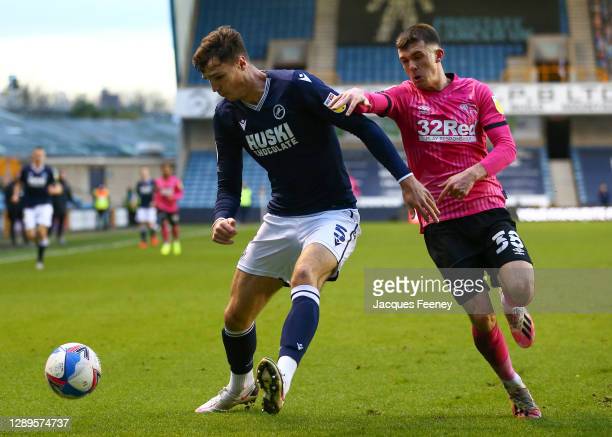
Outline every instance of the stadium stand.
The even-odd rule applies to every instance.
[[[612,3],[608,0],[590,0],[589,5],[591,16],[591,22],[595,55],[598,67],[606,71],[608,75],[612,75]]]
[[[181,203],[181,207],[188,208],[210,208],[214,207],[216,196],[217,185],[216,166],[216,157],[215,152],[205,151],[192,151],[189,157],[184,174],[185,193]],[[253,191],[253,207],[257,207],[261,206],[260,191],[263,186],[265,194],[263,203],[266,204],[270,196],[269,182],[265,172],[248,154],[243,152],[243,180]]]
[[[343,83],[395,83],[406,80],[406,76],[397,58],[397,50],[392,46],[347,46],[338,48],[337,57],[337,73]],[[505,65],[507,56],[523,55],[525,51],[524,44],[512,44],[451,44],[445,45],[446,52],[444,64],[446,72],[454,72],[463,77],[471,77],[484,81],[500,81]]]
[[[544,147],[538,148],[532,148],[522,147],[517,150],[517,157],[515,161],[498,175],[498,177],[508,197],[508,204],[513,206],[518,205],[537,205],[544,206],[548,204],[552,196],[552,189],[550,179],[549,161]]]
[[[598,189],[601,182],[606,183],[608,187],[612,187],[612,147],[575,147],[571,151],[576,183],[580,202],[583,205],[599,205]]]
[[[229,24],[241,32],[251,59],[263,59],[266,55],[269,40],[274,39],[302,38],[310,39],[313,33],[315,6],[315,0],[302,0],[298,2],[289,2],[282,0],[234,0],[230,2],[223,0],[202,0],[200,4],[199,14],[197,18],[196,32],[191,53],[197,48],[203,36],[222,25]],[[189,75],[189,85],[195,85],[208,84],[195,69],[191,68]]]
[[[144,118],[136,120],[102,119],[78,119],[63,117],[37,117],[15,114],[0,110],[0,123],[4,126],[0,131],[0,143],[3,155],[27,157],[34,146],[43,146],[49,156],[135,156],[141,153],[143,145],[151,145],[161,156],[174,157],[177,151],[178,125],[168,118]]]
[[[498,176],[510,198],[509,203],[515,205],[547,204],[551,193],[548,171],[548,164],[545,148],[521,148],[518,153],[517,160]],[[359,207],[370,207],[397,206],[401,203],[401,194],[396,181],[365,149],[349,149],[343,151],[344,160],[348,171],[358,182],[361,192]],[[206,151],[191,151],[184,176],[185,193],[181,206],[185,208],[213,208],[216,197],[216,157],[214,152]],[[269,185],[265,172],[248,154],[243,153],[243,179],[254,191],[254,207],[260,207],[262,202],[258,193],[263,186],[265,191],[264,204],[270,198]]]

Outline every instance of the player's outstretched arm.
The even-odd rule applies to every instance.
[[[417,180],[413,173],[410,176],[402,180],[400,184],[404,201],[409,209],[410,216],[413,217],[416,211],[426,222],[439,222],[439,218],[440,212],[433,196],[425,186]]]
[[[234,243],[233,238],[237,233],[236,227],[236,223],[235,219],[231,218],[219,218],[213,223],[211,237],[214,242],[225,245],[229,245]]]

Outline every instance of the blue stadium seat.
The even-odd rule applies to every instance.
[[[612,190],[612,147],[576,147],[572,149],[572,158],[580,203],[583,205],[596,205],[599,203],[598,196],[599,185],[603,182],[608,185],[609,190]]]
[[[337,72],[342,82],[347,83],[397,83],[407,79],[397,57],[397,50],[391,46],[344,46],[338,48],[336,66]],[[525,53],[524,44],[449,44],[445,46],[446,56],[444,61],[445,71],[454,72],[463,77],[472,77],[484,81],[499,81],[504,70],[506,57],[513,55],[520,55]]]
[[[228,24],[240,31],[244,39],[247,50],[252,59],[262,59],[266,57],[268,41],[272,39],[299,38],[308,39],[312,38],[314,24],[315,6],[315,0],[286,1],[282,0],[201,0],[195,35],[192,48],[192,54],[198,46],[203,36],[220,26]],[[189,77],[189,84],[208,84],[195,69],[191,67]]]
[[[508,196],[527,195],[550,195],[551,191],[547,157],[545,147],[539,148],[519,148],[517,151],[517,158],[513,163],[497,175],[497,176]]]
[[[213,208],[216,200],[217,181],[216,168],[216,156],[215,152],[209,151],[191,151],[183,177],[185,189],[184,197],[180,204],[182,208]],[[259,207],[262,201],[259,190],[263,190],[263,203],[266,205],[270,197],[270,185],[265,171],[247,154],[243,152],[243,180],[253,191],[253,207]]]

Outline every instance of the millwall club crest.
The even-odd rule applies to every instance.
[[[273,107],[273,114],[276,119],[279,120],[283,119],[285,115],[285,109],[282,105],[278,104]]]
[[[245,120],[241,120],[239,121],[240,127],[241,127],[244,132],[246,128],[246,125],[247,121]]]

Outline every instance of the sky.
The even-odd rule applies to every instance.
[[[16,75],[20,83],[49,92],[63,92],[72,97],[83,94],[96,99],[103,87],[115,93],[132,94],[138,92],[159,94],[170,102],[174,100],[176,85],[169,0],[0,0],[0,89],[5,89],[9,75]]]

